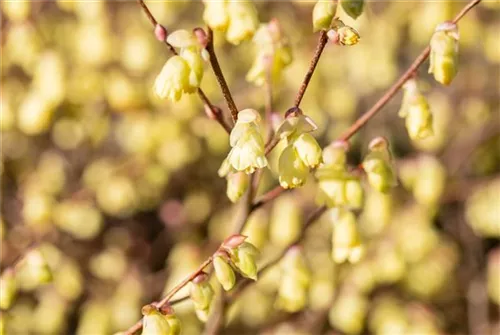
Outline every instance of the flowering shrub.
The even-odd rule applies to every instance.
[[[1,87],[2,189],[0,304],[0,334],[223,334],[390,334],[493,333],[498,327],[498,316],[489,317],[488,310],[499,305],[499,248],[492,239],[500,237],[500,222],[498,212],[499,157],[498,80],[491,74],[499,65],[497,3],[472,0],[468,3],[378,3],[359,0],[321,0],[314,3],[233,1],[173,2],[144,1],[130,2],[29,2],[6,0],[1,5],[5,26]]]

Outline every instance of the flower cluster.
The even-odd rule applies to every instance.
[[[413,140],[423,139],[433,135],[433,116],[431,112],[427,101],[418,88],[417,80],[413,79],[409,79],[403,87],[404,92],[402,104],[399,112],[399,116],[405,119],[405,123],[409,136]]]
[[[194,93],[200,85],[202,80],[204,71],[203,64],[203,59],[206,58],[206,50],[202,49],[194,34],[184,30],[178,30],[167,36],[166,41],[174,47],[180,48],[179,54],[168,59],[154,83],[154,90],[157,96],[163,99],[167,98],[172,101],[178,101],[181,97],[183,93]]]
[[[280,139],[285,141],[286,145],[279,158],[279,181],[281,186],[286,189],[302,186],[306,182],[309,170],[317,167],[321,162],[321,149],[314,137],[309,133],[318,128],[311,119],[304,115],[299,111],[290,113],[286,118],[277,131],[277,135]]]
[[[458,48],[459,34],[457,25],[451,22],[444,22],[436,27],[435,33],[433,35],[430,42],[431,51],[430,56],[430,60],[429,73],[433,73],[435,80],[444,85],[449,85],[457,73],[458,71]]]
[[[142,335],[179,335],[181,332],[181,325],[180,321],[174,313],[172,308],[168,307],[160,310],[156,306],[152,305],[147,305],[142,308],[143,322]]]
[[[396,175],[394,169],[388,141],[382,137],[377,137],[370,142],[369,147],[370,153],[365,158],[362,164],[363,168],[367,175],[368,181],[372,187],[380,192],[388,192],[392,187],[396,185]]]
[[[287,251],[281,263],[281,269],[282,269],[277,301],[276,302],[277,307],[288,312],[295,312],[299,311],[305,307],[307,303],[308,292],[311,280],[311,274],[305,257],[302,248],[298,246],[294,246]]]
[[[253,83],[258,86],[262,86],[266,81],[269,72],[271,76],[271,80],[275,82],[279,79],[284,68],[292,62],[292,54],[288,41],[282,34],[281,28],[277,20],[273,19],[268,24],[262,24],[253,37],[253,41],[256,47],[257,53],[256,57],[246,77],[246,80]]]
[[[325,205],[330,208],[335,207],[346,207],[354,209],[360,209],[363,203],[364,192],[359,178],[355,176],[347,170],[346,160],[347,160],[346,154],[347,146],[347,142],[334,142],[323,150],[323,162],[317,170],[315,175],[318,181],[318,193],[316,201],[320,205]]]
[[[250,109],[246,109],[239,112],[237,121],[230,135],[230,144],[232,148],[227,157],[223,162],[218,172],[221,177],[227,176],[230,173],[242,171],[248,174],[252,173],[257,169],[266,167],[268,163],[265,154],[264,142],[259,128],[260,116],[257,111]]]
[[[203,19],[209,27],[215,30],[225,31],[227,41],[235,45],[237,45],[244,41],[252,38],[259,25],[257,11],[253,2],[249,1],[225,0],[216,1],[208,0],[204,0],[205,8],[203,15]]]

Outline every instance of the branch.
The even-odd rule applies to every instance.
[[[230,133],[231,129],[231,125],[227,124],[223,118],[221,109],[212,104],[202,89],[198,87],[197,91],[198,95],[203,103],[208,116],[212,119],[216,120],[226,131],[226,132]],[[155,28],[158,24],[156,19],[147,6],[144,2],[144,0],[136,0],[141,7],[151,23]],[[178,54],[174,47],[169,43],[165,39],[163,42],[168,48],[173,55],[178,55]]]
[[[348,140],[357,132],[374,116],[388,103],[405,83],[409,80],[428,57],[430,53],[430,46],[427,46],[416,59],[409,68],[385,94],[364,114],[348,129],[340,136],[339,140],[344,141]],[[453,19],[452,23],[457,23],[468,11],[481,2],[481,0],[473,0],[466,5],[457,16]]]
[[[214,73],[221,89],[225,100],[230,111],[234,123],[237,121],[238,110],[235,104],[232,96],[219,64],[215,51],[214,47],[213,38],[213,32],[211,28],[208,28],[208,42],[206,48],[210,56],[210,62]]]
[[[307,88],[314,72],[317,64],[322,53],[328,40],[327,34],[326,30],[322,30],[319,38],[315,53],[309,67],[308,71],[298,92],[295,101],[294,106],[298,108]]]

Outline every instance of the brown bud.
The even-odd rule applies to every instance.
[[[191,281],[195,284],[199,284],[208,280],[208,274],[204,272],[201,272]]]
[[[166,40],[168,33],[165,27],[164,27],[160,24],[156,24],[154,31],[155,36],[159,41],[163,42]]]
[[[373,151],[377,151],[384,150],[388,148],[388,140],[384,137],[379,136],[379,137],[374,138],[369,144],[369,149]]]
[[[225,239],[222,245],[222,246],[227,248],[232,249],[237,247],[243,243],[247,237],[247,236],[242,235],[238,234],[235,234]]]
[[[293,107],[289,109],[288,109],[285,114],[285,118],[294,117],[296,117],[303,114],[302,110],[298,107]]]
[[[205,103],[204,109],[205,107],[205,112],[209,119],[216,120],[218,120],[221,114],[222,114],[222,110],[219,107],[215,106],[210,106],[206,104]]]
[[[145,315],[149,315],[152,311],[157,310],[159,309],[155,306],[151,304],[149,304],[144,306],[143,306],[141,310],[142,313],[145,317]]]
[[[197,27],[193,29],[193,32],[198,41],[203,48],[207,48],[206,47],[208,43],[208,37],[206,33],[203,28]]]
[[[327,36],[330,42],[334,44],[339,44],[339,35],[336,30],[331,29],[327,32]]]
[[[169,304],[165,304],[159,308],[160,313],[164,315],[173,315],[174,313],[174,309]]]
[[[349,142],[345,141],[335,141],[331,143],[331,147],[334,148],[340,148],[344,150],[345,152],[349,151],[350,147],[350,146]]]

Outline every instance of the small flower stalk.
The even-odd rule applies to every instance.
[[[348,261],[351,263],[356,263],[361,259],[364,253],[364,247],[361,242],[358,229],[355,215],[350,211],[338,208],[333,208],[330,213],[330,217],[333,224],[332,245],[332,258],[337,263],[341,263]]]
[[[308,300],[308,292],[311,280],[311,273],[301,247],[297,246],[294,246],[287,252],[282,261],[281,266],[282,271],[278,293],[278,297],[276,303],[277,307],[291,313],[299,311],[306,307]]]
[[[346,142],[335,142],[323,150],[323,162],[317,170],[316,175],[318,182],[318,194],[316,200],[319,205],[325,205],[330,208],[335,207],[344,207],[354,209],[358,209],[362,207],[364,199],[364,191],[359,178],[353,175],[348,171],[346,163],[347,160],[346,153],[348,146]]]
[[[417,81],[414,79],[409,79],[403,87],[404,92],[402,104],[399,112],[399,116],[405,119],[405,124],[409,135],[412,140],[418,140],[426,138],[433,135],[433,117],[426,99],[421,93],[418,87]]]
[[[203,19],[208,26],[213,29],[225,32],[227,41],[234,45],[238,45],[242,42],[251,39],[258,28],[259,22],[256,8],[253,2],[249,1],[244,1],[226,0],[216,1],[204,0],[205,8],[203,15]]]
[[[266,24],[262,24],[253,37],[253,41],[257,54],[252,66],[246,76],[246,80],[253,83],[257,86],[262,86],[266,82],[269,75],[272,82],[278,82],[284,69],[292,62],[292,53],[288,41],[283,35],[278,21],[274,19]]]
[[[249,174],[253,173],[257,169],[265,168],[269,164],[265,155],[265,147],[258,123],[260,122],[260,116],[257,111],[250,109],[246,109],[238,112],[238,119],[230,135],[230,144],[232,148],[227,157],[223,162],[218,172],[221,177],[227,176],[229,173],[242,172]]]
[[[174,47],[180,48],[179,54],[168,59],[160,73],[156,78],[154,85],[154,91],[159,98],[163,99],[167,99],[174,102],[178,101],[184,93],[194,93],[200,85],[203,77],[204,71],[202,54],[204,49],[202,50],[201,46],[193,33],[191,33],[186,30],[178,30],[167,36],[166,41]]]
[[[365,172],[366,172],[369,184],[375,189],[380,192],[385,193],[387,192],[396,185],[396,177],[388,142],[384,137],[377,137],[370,142],[369,147],[370,153],[365,158],[362,165]]]
[[[195,309],[196,314],[200,321],[207,322],[210,310],[214,295],[214,291],[212,287],[209,282],[208,275],[203,272],[194,278],[190,285],[190,297],[193,302]]]
[[[17,286],[15,277],[15,273],[13,269],[6,269],[2,274],[0,278],[0,309],[5,310],[9,309],[14,301],[17,294]]]
[[[306,182],[309,170],[318,167],[321,162],[322,156],[322,152],[320,146],[310,133],[318,128],[310,118],[302,114],[300,109],[298,113],[293,113],[288,116],[277,131],[277,135],[286,142],[287,146],[280,155],[279,162],[279,178],[280,184],[284,189],[295,188],[301,186]]]
[[[353,28],[344,24],[340,19],[336,18],[332,24],[332,28],[327,32],[327,36],[330,42],[334,44],[345,46],[351,46],[356,45],[360,41],[361,37],[357,31]]]
[[[438,25],[431,39],[430,44],[431,49],[430,56],[430,60],[429,73],[433,74],[436,81],[444,85],[449,85],[458,72],[458,51],[459,47],[458,43],[459,39],[459,34],[457,25],[451,22],[445,22]]]
[[[316,2],[316,3],[313,9],[312,17],[313,27],[314,32],[324,29],[328,29],[335,14],[337,10],[337,2],[333,0],[320,0]]]
[[[346,14],[350,16],[351,18],[356,19],[362,14],[364,6],[364,0],[341,0],[341,5]]]

